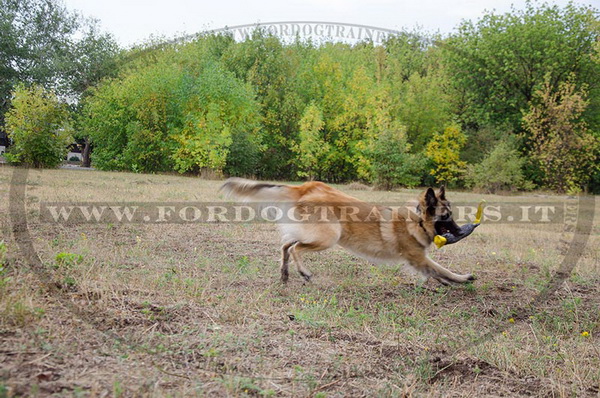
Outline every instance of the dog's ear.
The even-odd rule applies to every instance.
[[[442,185],[439,189],[438,196],[440,200],[446,200],[445,193],[445,185]]]
[[[435,207],[437,204],[437,199],[434,191],[432,188],[428,188],[425,195],[425,203],[427,207],[428,210]]]

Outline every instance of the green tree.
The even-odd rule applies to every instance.
[[[83,129],[82,134],[90,136],[94,144],[93,163],[96,168],[107,170],[127,170],[141,172],[151,172],[172,170],[173,166],[171,155],[172,143],[169,139],[169,128],[181,128],[182,122],[181,114],[184,103],[178,101],[178,90],[182,85],[182,76],[172,63],[161,60],[150,67],[138,69],[127,74],[118,79],[107,81],[94,91],[92,96],[85,100],[84,117],[81,123]]]
[[[377,136],[370,144],[367,150],[367,155],[370,160],[371,171],[370,176],[370,181],[380,188],[389,190],[397,186],[414,187],[421,183],[421,176],[426,172],[427,159],[421,154],[409,154],[410,146],[407,142],[406,135],[406,128],[402,126],[394,128],[387,128],[380,132]]]
[[[443,131],[444,127],[449,121],[451,116],[449,99],[443,88],[444,81],[442,77],[433,73],[423,76],[415,72],[408,79],[405,84],[405,89],[401,98],[398,112],[400,121],[407,126],[407,134],[415,152],[419,152],[423,150],[432,137],[434,133]]]
[[[441,44],[445,51],[444,60],[448,68],[460,100],[461,118],[464,124],[480,126],[490,123],[507,131],[522,132],[521,111],[528,108],[535,92],[544,85],[545,76],[550,76],[549,83],[554,92],[571,74],[576,73],[575,83],[578,88],[585,84],[589,87],[592,104],[586,115],[587,121],[595,126],[600,125],[600,65],[592,59],[600,33],[600,27],[597,23],[596,11],[588,6],[580,6],[570,3],[563,8],[553,5],[527,2],[523,10],[513,9],[505,14],[488,13],[477,22],[465,21],[458,27],[458,33],[452,36]]]
[[[548,80],[544,87],[536,92],[529,111],[523,117],[525,125],[530,135],[531,145],[531,155],[544,173],[544,181],[547,187],[562,192],[574,192],[582,188],[588,181],[593,172],[598,170],[598,165],[596,161],[600,147],[598,139],[589,131],[586,123],[580,118],[586,108],[585,91],[577,91],[574,84],[570,82],[562,83],[556,93]]]
[[[600,81],[595,42],[600,24],[589,8],[574,6],[560,7],[529,4],[523,9],[500,15],[489,13],[481,21],[462,24],[458,33],[447,39],[415,33],[391,38],[380,47],[367,42],[355,44],[327,43],[320,45],[302,42],[285,43],[262,30],[237,43],[230,35],[205,35],[191,42],[140,47],[127,52],[119,66],[119,75],[95,89],[85,108],[86,132],[91,134],[97,152],[93,158],[97,167],[145,171],[173,170],[197,172],[205,168],[231,175],[251,175],[265,179],[316,178],[332,182],[378,179],[380,185],[411,185],[439,181],[458,183],[469,163],[497,160],[499,152],[486,153],[512,134],[521,138],[519,152],[531,158],[530,129],[523,130],[522,111],[530,106],[531,94],[544,85],[540,76],[549,75],[553,93],[574,69],[577,75],[572,78],[578,91],[587,84],[589,103],[580,117],[595,132],[594,121],[600,113],[594,110],[599,97],[596,83]],[[522,168],[527,178],[539,184],[543,173],[539,161],[527,158]],[[461,127],[449,125],[458,120]]]
[[[84,19],[76,13],[68,10],[57,0],[0,0],[0,132],[4,128],[3,117],[10,105],[10,94],[19,82],[37,84],[73,99],[78,99],[86,89],[114,70],[109,61],[117,54],[118,48],[112,36],[100,32],[96,20]]]
[[[75,101],[74,110],[79,116],[82,106],[82,98],[89,93],[89,89],[95,86],[104,79],[116,76],[119,70],[119,66],[121,50],[111,35],[100,31],[96,21],[89,19],[82,25],[81,30],[83,30],[81,39],[73,43],[69,52],[71,56],[62,61],[61,67],[65,72],[66,78],[62,78],[67,86],[71,99]],[[76,122],[75,139],[83,146],[82,157],[82,166],[87,167],[91,166],[91,138],[83,133],[83,129],[79,129]]]
[[[344,44],[329,44],[317,49],[317,56],[310,71],[304,75],[310,89],[307,94],[322,110],[325,123],[323,135],[329,144],[328,171],[324,178],[329,181],[336,182],[345,181],[362,177],[370,167],[363,162],[367,161],[362,152],[377,118],[381,108],[386,106],[382,97],[387,94],[378,82],[377,51],[371,45],[354,48]]]
[[[466,162],[460,160],[460,153],[462,148],[466,142],[467,138],[457,125],[447,126],[443,133],[436,133],[428,144],[426,150],[426,155],[430,158],[433,163],[435,168],[430,170],[430,174],[433,175],[438,183],[453,183],[459,180],[464,173],[466,166]]]
[[[34,85],[29,88],[19,84],[13,93],[11,109],[7,112],[6,121],[8,133],[14,143],[6,157],[10,162],[29,165],[35,167],[55,167],[63,161],[68,152],[68,146],[72,141],[72,131],[70,117],[66,104],[60,102],[54,93],[46,91],[42,87]]]
[[[522,169],[525,163],[525,159],[521,157],[518,151],[512,144],[507,141],[501,141],[485,156],[481,162],[475,165],[468,165],[465,177],[466,185],[492,194],[500,190],[507,190],[530,189],[534,186],[526,180]]]
[[[262,134],[269,145],[261,155],[260,166],[258,173],[263,178],[287,179],[295,177],[293,162],[294,154],[292,147],[297,138],[299,120],[306,103],[302,101],[297,92],[297,82],[298,66],[301,61],[298,57],[303,47],[299,44],[284,46],[278,38],[261,30],[256,30],[253,35],[242,42],[228,47],[223,53],[221,61],[225,67],[234,72],[237,78],[250,84],[256,93],[256,99],[260,105],[260,110],[262,118]]]
[[[95,145],[93,157],[94,165],[101,169],[131,170],[141,172],[151,172],[176,170],[180,172],[198,172],[204,169],[227,173],[250,175],[256,173],[261,146],[259,109],[250,87],[239,80],[220,63],[207,57],[197,58],[191,54],[204,50],[205,41],[201,40],[187,45],[183,49],[161,48],[152,63],[140,63],[125,70],[120,77],[103,83],[86,101],[82,124]]]
[[[181,172],[192,171],[198,171],[204,167],[221,173],[226,166],[230,147],[233,143],[233,138],[246,139],[258,145],[261,139],[256,135],[258,127],[257,118],[258,110],[251,91],[230,72],[226,71],[220,65],[216,64],[206,68],[194,83],[193,94],[188,101],[184,115],[184,125],[180,132],[174,133],[172,137],[178,144],[172,156],[175,163],[175,169]],[[246,170],[246,174],[254,174],[255,170]],[[253,155],[240,153],[240,156]]]
[[[431,62],[429,50],[435,38],[425,32],[416,30],[412,32],[403,32],[402,34],[391,36],[385,41],[384,48],[387,58],[385,69],[387,69],[388,77],[391,81],[392,85],[399,88],[415,74],[421,75],[425,74]]]

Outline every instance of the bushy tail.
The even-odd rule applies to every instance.
[[[284,185],[270,184],[238,178],[230,178],[221,186],[220,191],[224,192],[226,196],[237,198],[246,201],[262,201],[266,202],[291,201],[295,200],[294,193],[291,187]]]

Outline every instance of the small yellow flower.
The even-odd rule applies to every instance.
[[[510,317],[508,321],[511,323],[515,323],[514,317],[513,319],[511,316],[511,319]]]
[[[491,252],[492,255],[496,255],[496,252]]]
[[[140,236],[136,236],[136,241],[138,244],[141,243],[141,239],[142,240]]]
[[[86,234],[82,232],[81,235],[81,236],[83,240],[87,240],[87,238]]]
[[[582,337],[589,337],[589,332],[587,331],[583,331],[581,334]]]

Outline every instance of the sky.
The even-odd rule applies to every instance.
[[[501,13],[509,11],[512,3],[516,8],[523,8],[526,0],[290,0],[225,1],[159,0],[63,0],[69,10],[78,10],[82,15],[100,20],[102,30],[112,33],[120,44],[125,47],[141,43],[152,36],[157,37],[173,38],[206,30],[245,24],[288,21],[314,21],[352,23],[398,30],[420,28],[430,32],[451,33],[463,19],[478,20],[486,10]],[[575,3],[600,8],[600,0],[575,1]],[[550,0],[551,4],[566,5],[568,0]]]

